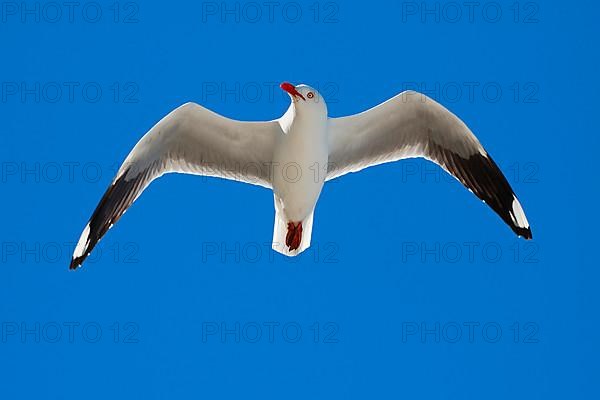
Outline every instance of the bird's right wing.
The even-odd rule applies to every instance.
[[[124,162],[93,213],[80,238],[74,252],[70,268],[75,269],[82,263],[105,233],[111,228],[152,181],[166,173],[175,172],[226,178],[271,188],[272,158],[276,138],[282,132],[278,121],[262,122],[244,122],[232,120],[221,116],[194,103],[187,103],[174,110],[160,121],[137,143]]]
[[[420,157],[430,160],[442,167],[494,210],[516,234],[527,239],[532,239],[531,230],[520,203],[503,174],[472,132],[461,120],[437,102],[419,93],[408,91],[402,93],[375,107],[362,113],[342,118],[330,118],[329,123],[329,162],[326,180],[328,180],[375,165],[409,158]]]

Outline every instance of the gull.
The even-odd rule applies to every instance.
[[[242,122],[221,116],[195,103],[187,103],[175,109],[156,124],[141,138],[126,158],[86,225],[74,250],[70,269],[77,269],[104,235],[119,219],[152,181],[167,173],[183,173],[231,179],[273,189],[275,216],[272,249],[287,256],[295,256],[310,247],[314,210],[325,182],[368,167],[409,158],[421,157],[434,162],[453,176],[493,210],[520,237],[531,239],[532,233],[523,209],[507,180],[490,156],[464,122],[444,107],[427,96],[411,91],[405,91],[377,106],[358,114],[339,118],[329,118],[326,103],[318,91],[307,85],[293,85],[285,81],[280,86],[291,98],[291,105],[280,119],[264,122]]]

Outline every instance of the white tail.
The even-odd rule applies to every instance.
[[[272,249],[284,255],[292,257],[298,255],[310,246],[311,240],[313,220],[314,210],[310,213],[310,215],[302,221],[302,236],[299,248],[291,251],[289,249],[286,245],[286,237],[288,230],[288,221],[276,205],[275,209],[276,209],[273,238]]]

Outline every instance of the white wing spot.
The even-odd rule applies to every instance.
[[[524,228],[528,228],[529,224],[527,220],[524,212],[519,202],[516,198],[516,196],[513,200],[512,207],[513,220],[518,226]]]
[[[89,241],[89,237],[90,229],[89,223],[88,223],[85,228],[76,246],[73,254],[73,258],[81,257],[83,254],[85,250],[85,248]]]

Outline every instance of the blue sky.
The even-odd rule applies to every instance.
[[[597,185],[595,155],[598,139],[593,117],[598,106],[597,2],[482,2],[475,6],[457,2],[168,2],[99,2],[72,5],[48,2],[2,2],[0,12],[2,39],[0,113],[3,123],[0,139],[2,203],[0,290],[0,390],[6,397],[85,398],[298,398],[579,398],[599,391],[594,371],[598,351],[595,241]],[[312,248],[295,260],[269,251],[274,213],[271,193],[261,188],[209,178],[169,175],[154,183],[106,237],[80,271],[67,271],[73,245],[118,167],[136,141],[161,117],[185,101],[194,101],[228,117],[245,120],[275,119],[289,106],[277,86],[283,80],[316,86],[327,99],[330,116],[348,115],[369,108],[408,88],[426,92],[463,118],[505,173],[524,206],[534,234],[533,242],[519,241],[494,213],[435,166],[416,160],[381,166],[327,184],[316,209]]]

